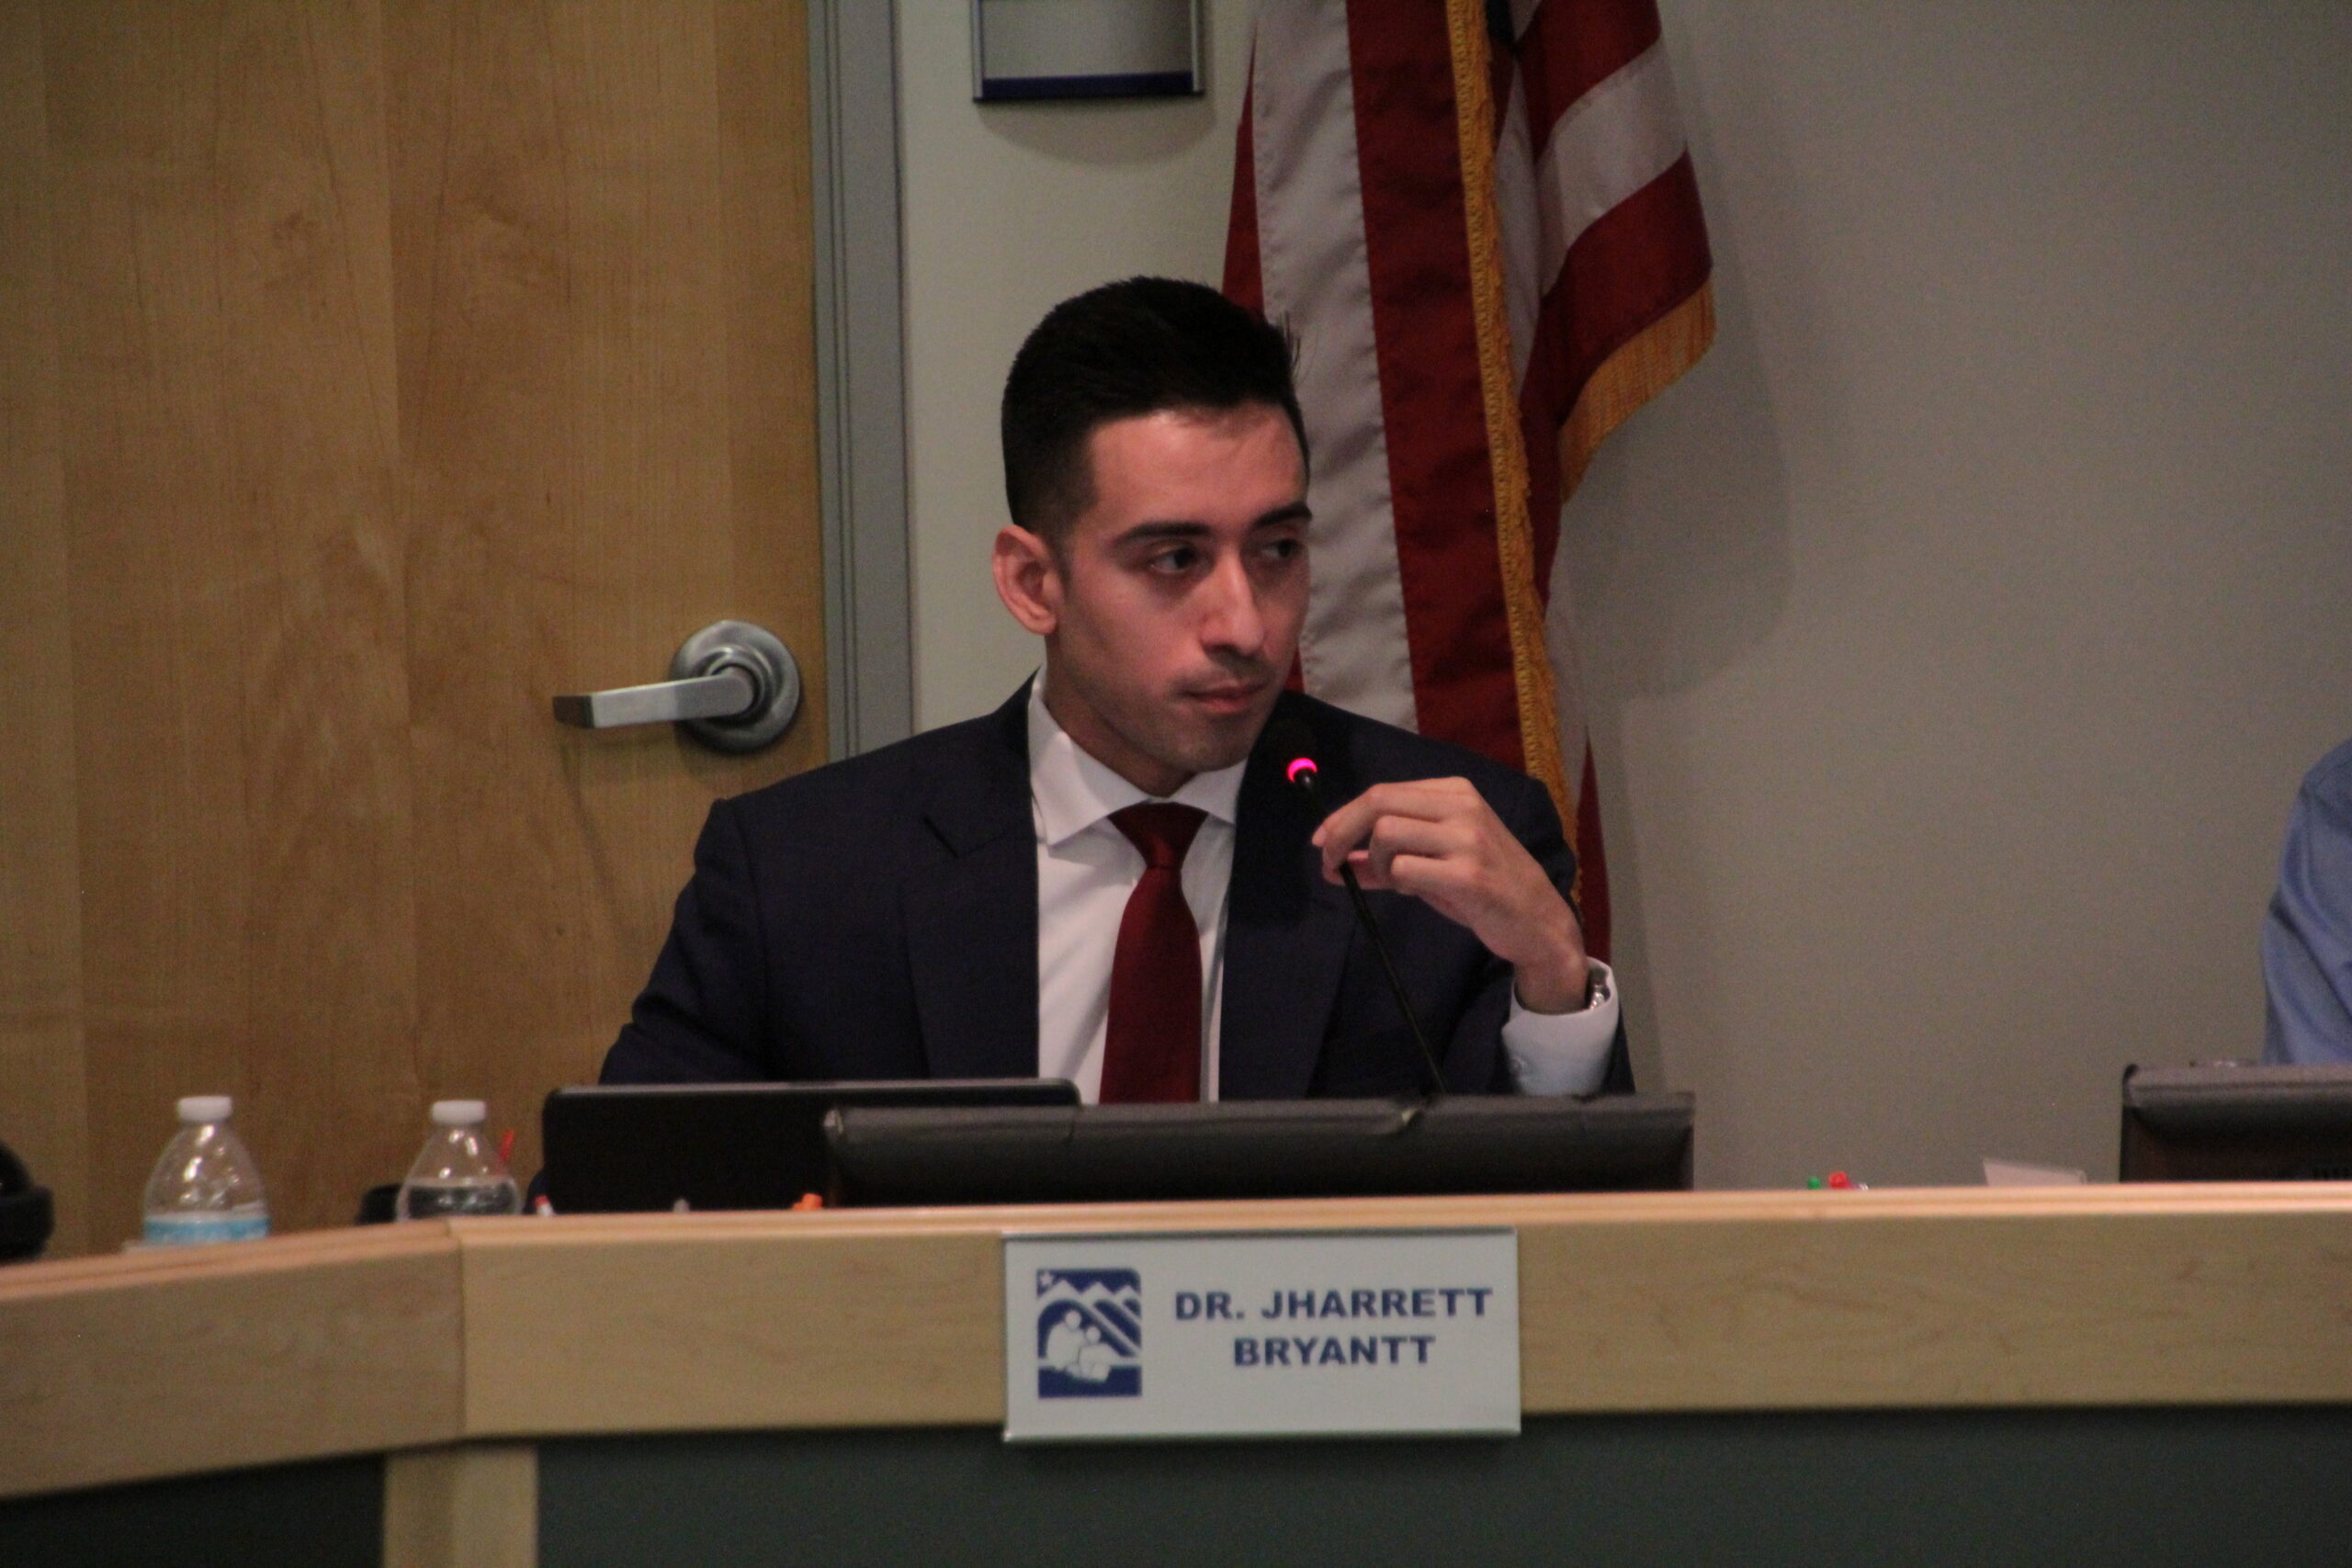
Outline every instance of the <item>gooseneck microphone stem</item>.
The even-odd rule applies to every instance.
[[[1401,977],[1352,866],[1342,862],[1340,871],[1359,919],[1367,932],[1392,994],[1418,1047],[1430,1077],[1430,1097],[1433,1100],[1446,1092],[1442,1068],[1410,1003]]]
[[[1418,1047],[1430,1078],[1429,1099],[1433,1101],[1446,1091],[1441,1066],[1411,1006],[1405,985],[1352,865],[1343,858],[1338,870],[1351,897],[1358,920],[1368,937],[1396,1003]],[[1316,769],[1310,758],[1290,763],[1289,777],[1300,788],[1319,819],[1328,819],[1330,814],[1320,793]]]

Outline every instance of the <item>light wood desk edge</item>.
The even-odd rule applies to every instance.
[[[306,1235],[195,1251],[29,1265],[0,1271],[0,1497],[345,1454],[575,1434],[857,1426],[991,1425],[1002,1419],[1001,1236],[1012,1233],[1511,1224],[1520,1233],[1524,1397],[1528,1413],[2352,1402],[2352,1183],[1405,1200],[458,1221]]]

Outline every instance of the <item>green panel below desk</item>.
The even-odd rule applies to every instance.
[[[375,1455],[96,1489],[0,1504],[0,1564],[7,1568],[378,1568],[382,1557],[383,1458]]]
[[[2352,1566],[2352,1409],[2007,1411],[1546,1418],[1514,1440],[1007,1448],[992,1430],[845,1432],[548,1441],[540,1451],[540,1568],[743,1568],[756,1564],[994,1564],[1137,1568],[1161,1564],[2041,1564]]]

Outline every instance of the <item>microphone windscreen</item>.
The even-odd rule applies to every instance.
[[[1311,727],[1294,716],[1285,716],[1269,725],[1261,744],[1286,783],[1302,791],[1319,813],[1321,807],[1315,739]]]

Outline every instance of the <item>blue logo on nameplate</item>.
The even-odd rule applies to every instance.
[[[1039,1399],[1135,1397],[1141,1393],[1142,1289],[1139,1272],[1129,1269],[1046,1269],[1037,1270],[1035,1335]]]

